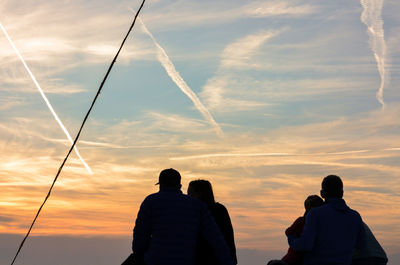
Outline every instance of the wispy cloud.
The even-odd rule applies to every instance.
[[[35,231],[42,233],[62,234],[72,230],[72,234],[97,234],[99,229],[108,234],[125,234],[131,224],[131,216],[126,216],[127,212],[136,212],[141,201],[154,187],[159,169],[171,166],[181,171],[184,187],[191,179],[202,178],[212,181],[217,200],[228,206],[240,246],[265,248],[262,242],[275,241],[273,249],[286,246],[281,232],[295,218],[303,213],[302,203],[308,194],[318,193],[321,180],[325,174],[336,173],[343,176],[346,191],[345,198],[350,205],[360,211],[369,224],[382,224],[381,216],[392,212],[391,203],[398,198],[396,194],[399,186],[396,176],[400,173],[400,167],[385,163],[398,157],[397,151],[398,134],[381,141],[376,137],[360,137],[372,120],[377,121],[375,131],[398,127],[398,108],[392,109],[389,104],[386,110],[388,118],[380,119],[382,112],[378,111],[361,116],[334,120],[329,122],[280,128],[260,135],[255,132],[232,134],[222,141],[204,138],[187,143],[173,144],[163,152],[155,151],[151,156],[145,152],[119,152],[113,157],[108,150],[88,152],[96,172],[96,177],[82,178],[82,169],[77,168],[77,160],[73,160],[67,170],[68,178],[61,178],[46,219],[42,220],[42,226]],[[0,166],[3,170],[0,177],[2,181],[1,208],[4,216],[18,220],[18,224],[23,224],[24,217],[34,209],[41,197],[41,191],[47,184],[52,169],[48,166],[57,162],[48,155],[49,150],[40,150],[41,157],[33,159],[18,145],[14,154],[0,155]],[[202,120],[188,120],[180,116],[153,112],[148,118],[157,124],[154,128],[175,129],[169,124],[178,124],[178,131],[188,128],[202,132],[207,124]],[[141,123],[124,121],[116,125],[117,129],[126,128],[123,133],[109,136],[108,140],[132,133]],[[3,226],[11,231],[18,232],[22,230],[12,222],[6,222]],[[391,227],[396,226],[395,218],[385,218],[384,222]],[[393,242],[395,237],[388,235],[384,242]],[[89,141],[86,146],[103,144]],[[367,206],[362,200],[371,197]],[[92,133],[92,139],[96,139],[100,134]],[[109,145],[104,141],[104,147],[113,147],[114,143]],[[114,130],[110,127],[110,131],[101,132],[102,136]],[[20,201],[14,200],[17,193]],[[351,136],[358,139],[347,139]],[[157,142],[165,142],[163,138]]]
[[[383,95],[386,79],[389,74],[389,70],[387,69],[386,58],[387,51],[384,35],[382,15],[382,8],[384,0],[361,0],[361,4],[364,9],[361,16],[361,21],[366,25],[368,29],[367,31],[370,38],[370,43],[377,65],[381,80],[380,86],[376,95],[378,100],[381,104],[383,109],[385,105]]]
[[[87,141],[83,140],[79,142],[81,146],[92,147],[101,148],[120,149],[138,149],[157,148],[161,148],[164,146],[162,145],[121,145],[104,142]],[[63,139],[59,139],[43,138],[51,141],[58,142],[66,144],[68,143],[68,141]]]
[[[282,31],[270,30],[268,31],[264,31],[249,35],[239,39],[234,42],[226,47],[223,52],[221,56],[221,67],[226,68],[247,68],[256,67],[251,60],[257,50],[268,40],[278,35]]]
[[[225,157],[248,157],[267,156],[289,156],[292,154],[282,153],[217,153],[213,154],[204,154],[187,156],[179,157],[173,157],[169,159],[174,160],[186,160],[195,159],[206,158]]]
[[[209,79],[204,87],[201,94],[206,100],[209,106],[214,109],[225,110],[232,110],[233,109],[237,111],[255,108],[265,106],[267,103],[257,101],[247,100],[243,98],[237,99],[224,95],[226,91],[232,84],[233,74],[226,73],[233,69],[238,70],[245,70],[259,68],[258,64],[254,62],[254,56],[261,46],[270,39],[280,34],[283,30],[263,30],[263,31],[248,35],[237,40],[225,47],[221,55],[220,63],[215,76]]]
[[[252,1],[239,6],[229,2],[195,1],[178,1],[172,4],[145,14],[146,20],[157,28],[164,28],[173,26],[175,28],[184,28],[210,24],[221,24],[238,20],[252,18],[257,19],[282,16],[283,17],[302,17],[317,12],[317,7],[307,4],[293,3],[293,1]],[[207,12],[201,12],[201,10],[207,10]]]
[[[36,233],[46,234],[107,235],[127,235],[132,228],[132,219],[144,197],[158,189],[155,185],[160,169],[174,167],[181,172],[184,193],[190,180],[202,178],[212,181],[216,199],[228,207],[234,227],[238,246],[283,251],[287,246],[283,231],[297,217],[304,213],[303,202],[307,195],[319,192],[322,177],[333,173],[344,177],[346,203],[360,212],[384,246],[397,252],[400,236],[399,211],[393,211],[393,207],[400,204],[399,185],[399,109],[396,82],[389,86],[385,79],[385,112],[374,108],[374,88],[370,85],[379,79],[368,45],[362,45],[363,25],[359,19],[362,8],[359,1],[343,6],[337,1],[289,1],[269,0],[229,1],[163,0],[150,2],[142,16],[159,42],[162,38],[175,53],[171,58],[177,69],[185,66],[185,80],[224,129],[225,138],[215,137],[214,129],[188,99],[189,109],[165,105],[174,94],[185,96],[179,88],[168,92],[161,84],[170,81],[156,56],[158,52],[153,40],[138,28],[123,50],[110,83],[85,130],[78,147],[97,174],[89,176],[75,155],[68,162]],[[126,0],[116,3],[112,0],[90,1],[25,1],[23,5],[14,0],[1,0],[0,5],[1,18],[37,79],[68,128],[77,128],[91,90],[114,53],[133,15],[125,8],[132,3]],[[31,215],[37,209],[69,142],[52,119],[31,81],[6,39],[0,37],[0,160],[0,204],[1,218],[0,232],[23,233]],[[398,3],[394,0],[385,0],[385,38],[392,65],[385,62],[396,80],[398,51]],[[204,93],[197,93],[195,88],[202,88]]]
[[[2,21],[9,31],[13,32],[15,43],[33,69],[39,66],[47,66],[47,75],[58,74],[78,67],[96,64],[102,64],[111,60],[110,53],[114,55],[118,48],[119,40],[126,30],[126,26],[131,19],[130,13],[125,10],[121,12],[117,7],[112,13],[105,2],[95,4],[85,1],[56,3],[41,0],[34,3],[27,3],[23,6],[19,5],[12,1],[6,0],[0,3],[0,8],[3,14]],[[134,44],[130,42],[126,44],[118,62],[126,63],[134,60],[150,58],[152,53],[150,49],[146,50],[138,38]],[[6,64],[5,69],[10,67],[9,63],[16,60],[11,49],[3,49],[5,43],[0,43],[0,54],[1,60],[0,65]],[[56,8],[61,8],[64,13],[53,17]]]
[[[191,133],[203,131],[206,127],[206,123],[202,120],[192,119],[186,118],[180,115],[174,114],[167,114],[155,112],[151,112],[146,115],[153,121],[149,129],[166,131],[175,132],[179,132],[186,133],[191,132]]]
[[[173,157],[169,159],[174,160],[186,160],[203,158],[230,157],[273,157],[277,156],[281,157],[290,156],[320,156],[343,155],[356,154],[370,152],[373,150],[351,150],[349,151],[334,152],[326,153],[271,153],[225,153],[203,154],[195,155],[179,157]],[[376,151],[392,151],[399,150],[396,148],[389,148],[391,149],[375,150]]]
[[[338,119],[327,122],[310,124],[301,126],[285,127],[271,131],[262,137],[256,137],[251,132],[247,135],[241,135],[239,139],[235,138],[235,143],[228,142],[220,144],[217,150],[210,152],[211,148],[198,151],[198,149],[188,150],[189,155],[171,156],[171,160],[184,162],[190,160],[192,165],[203,166],[211,168],[249,167],[276,166],[300,166],[305,165],[327,167],[355,169],[368,169],[393,175],[397,174],[400,168],[380,162],[380,159],[398,157],[398,147],[393,145],[397,136],[387,136],[384,142],[379,136],[365,135],[363,134],[373,121],[380,120],[375,126],[374,131],[384,131],[388,128],[397,126],[393,120],[399,108],[387,108],[387,118],[383,119],[378,117],[384,117],[380,111],[346,119]],[[335,141],[330,135],[335,131]],[[253,138],[257,138],[257,142],[250,143]],[[241,147],[240,142],[247,143]],[[295,136],[291,133],[295,131]],[[286,140],[290,138],[290,143]]]
[[[68,131],[62,122],[59,118],[52,106],[41,87],[40,86],[35,77],[26,63],[24,59],[14,44],[1,22],[0,23],[0,27],[13,48],[15,52],[20,59],[31,78],[38,90],[50,111],[63,131],[64,133],[67,137],[71,144],[74,142]],[[74,145],[74,150],[77,156],[78,156],[82,163],[88,171],[88,172],[92,174],[93,173],[90,167],[89,166],[82,157],[79,152],[77,147],[75,146]]]
[[[284,1],[256,1],[247,5],[243,8],[248,15],[256,17],[264,17],[273,16],[290,15],[299,16],[311,14],[317,11],[317,7],[310,5],[298,5]]]
[[[174,82],[181,90],[193,103],[196,108],[203,116],[213,127],[218,135],[223,137],[223,132],[220,126],[215,120],[207,108],[203,104],[198,97],[193,91],[187,84],[176,69],[174,65],[165,51],[156,40],[147,28],[141,19],[139,18],[144,32],[152,39],[154,43],[157,48],[157,57],[167,73]]]
[[[0,110],[6,110],[23,104],[23,100],[20,99],[15,97],[5,97],[0,99]]]

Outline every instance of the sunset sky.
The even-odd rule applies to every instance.
[[[128,254],[133,224],[140,204],[146,195],[157,191],[157,176],[162,169],[173,167],[181,172],[184,193],[190,180],[201,178],[212,181],[217,200],[229,209],[242,265],[252,265],[249,253],[257,253],[267,260],[281,257],[266,253],[284,254],[288,247],[284,231],[303,211],[303,201],[309,194],[319,194],[321,180],[327,175],[336,174],[342,177],[345,187],[344,198],[350,207],[358,211],[392,259],[389,264],[400,264],[400,85],[400,2],[396,0],[327,1],[307,0],[148,0],[133,31],[119,57],[84,129],[77,146],[82,160],[73,152],[32,232],[33,239],[27,241],[18,264],[47,264],[41,254],[47,250],[34,244],[36,237],[43,245],[70,240],[74,242],[102,238],[97,252],[83,243],[83,253],[74,255],[74,260],[59,259],[57,265],[80,265],[95,264],[85,259],[100,259],[96,264],[111,264],[98,256],[112,251],[114,239],[127,242],[123,254]],[[125,34],[141,1],[135,0],[0,0],[0,21],[34,75],[65,128],[74,137],[105,73]],[[69,140],[55,119],[4,32],[0,30],[0,264],[10,263],[21,238],[28,228],[70,146]],[[67,246],[61,250],[67,255],[69,250]]]

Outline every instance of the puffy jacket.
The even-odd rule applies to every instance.
[[[203,235],[211,245],[219,260],[222,265],[233,265],[234,263],[227,245],[220,231],[205,204],[198,200],[183,194],[179,189],[165,188],[156,193],[149,195],[142,203],[139,210],[133,234],[132,250],[137,255],[144,255],[144,259],[147,265],[193,265],[197,239],[199,233]]]

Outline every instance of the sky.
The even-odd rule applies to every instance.
[[[330,174],[340,175],[344,183],[344,198],[349,206],[360,213],[388,254],[392,265],[400,263],[400,181],[400,89],[399,85],[400,73],[400,2],[396,0],[326,1],[212,0],[148,0],[108,79],[77,144],[78,155],[74,151],[67,163],[23,250],[18,264],[54,264],[45,254],[48,248],[64,252],[57,261],[62,265],[90,264],[94,260],[99,264],[112,264],[104,256],[119,261],[129,250],[132,230],[140,202],[149,194],[157,192],[157,178],[161,169],[173,167],[181,172],[184,193],[190,180],[202,178],[212,182],[216,199],[228,208],[232,221],[241,264],[257,264],[284,254],[288,246],[283,230],[304,213],[303,202],[309,194],[318,194],[323,177]],[[129,27],[140,1],[132,0],[24,0],[0,0],[0,68],[0,255],[3,263],[11,262],[21,238],[28,228],[70,146],[66,131],[74,138],[105,73]],[[10,39],[26,62],[26,68],[11,45]],[[112,246],[126,246],[116,251]],[[25,68],[30,69],[36,83]]]

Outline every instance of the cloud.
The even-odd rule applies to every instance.
[[[213,128],[194,111],[171,113],[167,110],[180,108],[163,105],[170,91],[152,89],[167,79],[153,77],[159,64],[154,58],[156,50],[145,35],[137,31],[121,54],[120,69],[113,74],[120,83],[111,86],[84,131],[78,147],[97,174],[88,175],[74,155],[68,162],[34,233],[47,234],[130,236],[134,217],[143,198],[158,189],[155,185],[160,169],[174,167],[181,172],[184,192],[189,181],[199,177],[212,181],[216,199],[228,208],[234,227],[238,248],[259,249],[246,252],[248,256],[257,256],[256,264],[269,257],[279,257],[288,248],[283,232],[303,211],[303,201],[307,195],[319,192],[322,177],[332,173],[342,175],[345,185],[345,199],[351,207],[359,211],[386,248],[396,252],[399,244],[399,214],[393,211],[393,205],[399,205],[399,144],[399,109],[393,98],[386,104],[384,116],[381,111],[369,111],[375,102],[369,89],[376,66],[371,63],[367,45],[359,46],[362,32],[352,10],[350,18],[336,12],[338,20],[324,20],[338,7],[336,2],[329,2],[323,11],[296,1],[167,1],[151,2],[143,16],[157,35],[174,49],[177,68],[183,69],[193,88],[204,87],[200,98],[207,108],[217,115],[226,137],[222,139],[213,136]],[[48,96],[61,104],[67,128],[77,128],[88,94],[91,90],[84,82],[92,82],[107,64],[132,18],[127,6],[131,4],[124,0],[116,6],[113,1],[29,1],[22,5],[6,0],[0,3],[2,19],[12,35],[24,49],[24,53],[44,88],[55,94]],[[31,83],[4,38],[0,38],[0,75],[3,112],[0,127],[0,209],[3,217],[15,220],[0,224],[0,231],[23,233],[42,200],[68,146],[68,142],[29,90]],[[36,39],[56,46],[65,47],[65,51],[51,48],[44,50],[37,46]],[[78,262],[85,264],[100,252],[80,248],[87,255]],[[159,93],[155,102],[138,101],[138,95]],[[140,68],[140,80],[132,72]],[[281,32],[273,37],[264,37],[272,32]],[[118,99],[110,97],[109,90],[118,95]],[[242,264],[251,264],[247,259],[239,258]],[[32,249],[32,256],[39,260],[38,253]],[[99,259],[110,265],[110,259]],[[62,95],[70,89],[75,93]]]
[[[174,65],[165,51],[156,40],[147,28],[141,19],[139,17],[139,20],[141,23],[143,31],[152,39],[154,43],[157,48],[157,57],[167,73],[173,81],[181,90],[193,103],[196,108],[210,124],[212,126],[213,126],[216,132],[219,136],[223,136],[223,132],[219,124],[215,120],[207,108],[203,104],[198,97],[193,91],[187,84],[176,69]]]
[[[268,40],[280,34],[281,31],[273,30],[268,31],[263,31],[245,36],[226,46],[222,53],[219,67],[215,76],[207,80],[207,82],[202,91],[201,96],[204,97],[208,105],[213,109],[226,110],[230,110],[233,108],[238,111],[258,108],[266,105],[267,104],[256,101],[242,99],[237,99],[229,97],[225,94],[232,82],[233,74],[226,74],[231,68],[241,70],[257,68],[258,66],[252,59],[260,47]]]
[[[298,5],[291,3],[283,1],[256,1],[247,5],[243,8],[248,15],[256,17],[261,17],[278,16],[287,15],[302,16],[311,14],[317,11],[317,7],[310,5]]]
[[[189,156],[181,157],[173,157],[169,159],[174,160],[180,160],[199,159],[204,158],[223,157],[249,157],[266,156],[289,156],[292,154],[282,153],[234,153],[216,153],[214,154],[205,154]]]
[[[287,248],[283,231],[297,216],[303,213],[302,203],[307,195],[318,192],[321,178],[328,173],[336,173],[344,177],[346,201],[354,208],[362,212],[363,217],[374,229],[378,237],[385,236],[385,244],[396,246],[396,235],[386,235],[385,230],[375,226],[383,222],[393,228],[398,226],[395,221],[396,217],[380,219],[391,211],[390,204],[397,200],[399,185],[396,178],[400,171],[399,167],[388,162],[398,157],[398,146],[392,146],[399,140],[397,134],[386,133],[383,141],[379,135],[364,137],[362,132],[371,127],[371,121],[375,121],[373,131],[381,131],[398,126],[399,108],[388,104],[384,117],[379,110],[354,117],[335,119],[328,122],[312,123],[299,126],[286,126],[260,134],[253,131],[236,133],[230,132],[224,140],[203,138],[206,122],[187,118],[177,115],[173,116],[155,112],[147,114],[146,124],[136,121],[122,121],[102,131],[100,121],[95,121],[94,126],[90,128],[91,140],[81,146],[96,172],[96,176],[84,175],[76,159],[70,162],[58,183],[36,233],[90,235],[102,233],[121,235],[131,231],[132,217],[125,213],[135,213],[143,197],[157,190],[154,186],[160,169],[170,167],[178,168],[183,177],[184,190],[190,179],[203,178],[212,181],[217,200],[228,207],[235,229],[238,247],[277,250]],[[3,154],[0,158],[2,171],[0,178],[3,184],[0,198],[3,216],[19,220],[16,224],[6,223],[6,230],[23,233],[24,228],[18,227],[41,200],[58,160],[62,153],[50,148],[21,148],[27,144],[18,145],[16,140],[14,153]],[[142,150],[135,152],[113,151],[114,145],[126,145],[129,141],[141,143],[141,133],[148,133],[148,142],[170,145],[165,148]],[[198,135],[187,140],[177,137],[177,132],[186,130]],[[104,145],[99,153],[96,145]],[[39,126],[38,131],[47,129]],[[111,133],[120,130],[120,134]],[[122,139],[123,135],[130,137]],[[31,156],[37,152],[38,156]]]
[[[4,97],[0,99],[0,110],[7,110],[14,107],[19,106],[23,104],[23,100],[17,97]]]
[[[265,42],[274,37],[278,35],[282,31],[275,31],[272,30],[268,31],[264,31],[254,34],[248,35],[235,41],[227,46],[223,51],[221,57],[221,68],[249,68],[256,67],[256,65],[252,64],[251,60],[255,53]]]
[[[39,92],[53,116],[64,133],[67,137],[71,144],[74,142],[68,131],[56,113],[47,97],[35,77],[26,63],[24,59],[21,55],[19,51],[15,46],[4,27],[0,21],[0,26],[14,50],[17,55],[20,59],[25,68],[29,74],[32,80],[39,91]],[[74,149],[74,150],[76,154],[79,158],[86,169],[87,169],[89,173],[93,173],[90,167],[89,166],[82,157],[79,152],[75,144]]]
[[[4,216],[0,216],[0,224],[3,223],[10,222],[12,222],[16,219],[8,217]]]
[[[234,21],[252,18],[257,19],[282,16],[294,18],[301,17],[315,13],[318,9],[314,6],[294,3],[289,1],[253,1],[248,4],[243,4],[239,6],[235,5],[231,2],[193,1],[177,1],[172,4],[160,8],[154,7],[152,11],[147,12],[144,16],[147,22],[151,24],[154,29],[163,29],[172,27],[177,28],[182,28],[193,27],[212,24],[221,24]],[[207,10],[207,12],[200,12],[203,10]]]
[[[195,155],[187,155],[171,157],[170,159],[184,162],[190,160],[192,166],[196,165],[200,167],[225,169],[241,167],[246,168],[268,166],[299,166],[306,165],[318,167],[369,170],[394,176],[400,172],[400,168],[395,165],[390,165],[380,162],[380,159],[390,159],[398,156],[397,147],[392,144],[396,142],[397,135],[388,134],[383,141],[380,136],[363,135],[367,128],[371,128],[371,124],[374,120],[374,126],[373,130],[378,132],[387,131],[385,129],[400,126],[393,119],[400,109],[391,107],[387,118],[379,112],[374,112],[347,119],[340,119],[319,123],[313,123],[308,125],[283,127],[272,131],[262,137],[256,136],[251,133],[234,136],[235,143],[247,143],[242,146],[229,141],[221,144],[219,149],[208,153],[205,148],[200,154],[196,149]],[[258,139],[253,144],[250,139]],[[233,149],[228,146],[235,146]],[[295,131],[295,136],[291,133]],[[331,132],[335,132],[334,137]],[[287,141],[290,137],[291,141]]]
[[[51,2],[43,1],[28,3],[24,6],[16,5],[11,1],[3,1],[0,8],[7,10],[2,18],[2,22],[24,57],[33,68],[47,66],[47,74],[59,73],[80,66],[110,62],[117,50],[124,33],[131,18],[129,11],[117,9],[111,12],[105,3],[92,4],[86,1],[80,1],[81,4],[65,2],[56,4]],[[139,38],[133,43],[128,41],[118,61],[125,63],[135,60],[148,58],[152,52],[145,49]],[[12,50],[7,48],[5,42],[0,42],[0,47],[6,49],[0,49],[0,55],[2,63],[9,67],[9,63],[16,60]],[[55,9],[63,9],[63,13],[56,16],[52,15]],[[34,71],[39,75],[39,71]]]
[[[197,131],[197,132],[201,131],[205,128],[205,124],[202,120],[198,120],[186,118],[180,115],[166,114],[155,112],[149,112],[148,117],[154,120],[150,128],[153,128],[154,130],[158,130],[174,132],[188,133],[189,131],[193,133]]]
[[[376,95],[377,99],[381,104],[384,108],[383,91],[385,86],[385,82],[388,74],[389,74],[386,63],[386,43],[384,38],[383,21],[381,15],[383,3],[383,0],[361,0],[361,5],[363,6],[364,10],[361,16],[361,21],[367,26],[368,30],[368,34],[370,37],[370,43],[377,65],[381,80],[380,86]]]

